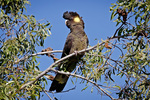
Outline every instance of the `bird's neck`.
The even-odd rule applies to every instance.
[[[78,32],[84,31],[84,30],[82,25],[74,25],[74,27],[73,25],[71,29],[70,27],[70,31],[75,33]]]

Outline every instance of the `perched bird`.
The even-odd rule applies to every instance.
[[[88,38],[85,32],[84,31],[84,23],[82,19],[82,17],[80,17],[78,13],[74,12],[70,12],[66,11],[65,13],[64,11],[63,18],[66,19],[66,25],[70,30],[70,32],[67,37],[62,54],[61,58],[72,53],[79,51],[83,49],[86,49],[88,45]],[[65,72],[72,72],[76,67],[76,65],[84,54],[85,53],[80,54],[76,53],[78,54],[74,56],[69,58],[58,66],[58,70],[63,70]],[[56,90],[56,92],[61,92],[65,86],[69,77],[68,75],[61,74],[57,73],[53,81],[49,90],[52,91]]]

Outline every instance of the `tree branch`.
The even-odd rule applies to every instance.
[[[121,28],[124,24],[123,22],[122,25],[116,30],[114,35],[113,36],[114,38],[117,33]]]
[[[114,98],[106,92],[100,87],[99,87],[98,83],[97,85],[94,81],[91,81],[91,80],[79,75],[77,75],[73,73],[65,72],[56,70],[52,68],[50,70],[54,72],[66,75],[73,76],[79,78],[80,78],[87,81],[91,83],[96,87],[102,91],[102,92],[113,100],[114,100]]]
[[[43,90],[46,95],[47,95],[50,100],[54,100],[48,95],[47,91]]]
[[[62,61],[66,60],[66,59],[75,55],[77,54],[75,53],[71,53],[73,54],[70,54],[56,61],[52,64],[44,71],[38,75],[34,81],[31,81],[23,85],[20,89],[22,89],[29,85],[34,83],[35,82],[41,77],[48,73],[50,70],[51,72],[52,67],[54,67],[54,66]],[[80,51],[77,52],[80,53],[81,53],[89,51],[97,47],[97,45],[95,45],[95,46],[87,48],[88,49],[84,49]],[[45,52],[40,52],[42,53],[34,54],[35,55],[42,54]],[[105,43],[103,42],[101,43],[98,44],[101,45]],[[53,50],[53,52],[54,52],[54,51]],[[46,51],[46,53],[47,53],[47,52]]]
[[[50,51],[44,52],[40,52],[33,54],[24,56],[23,58],[19,59],[13,63],[15,64],[19,62],[29,58],[30,57],[40,55],[51,53],[61,53],[63,51],[61,50],[56,50],[54,51]]]

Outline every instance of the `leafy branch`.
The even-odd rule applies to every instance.
[[[35,82],[40,78],[46,74],[50,71],[51,71],[54,66],[59,63],[67,59],[68,58],[76,55],[76,53],[71,53],[73,54],[70,54],[56,61],[52,64],[44,71],[37,76],[34,81],[31,81],[23,85],[20,89],[22,89],[29,85],[34,83]],[[94,46],[80,51],[77,52],[79,53],[83,53],[91,50],[97,47],[97,45]],[[103,42],[98,45],[100,45],[104,44],[104,42]],[[48,53],[47,51],[46,53]],[[42,54],[44,54],[43,52]],[[35,53],[35,55],[36,55],[36,54]]]

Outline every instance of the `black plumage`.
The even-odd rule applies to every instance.
[[[63,18],[67,20],[66,22],[66,26],[70,29],[70,32],[67,37],[64,47],[63,52],[61,58],[72,53],[76,51],[79,51],[83,49],[86,49],[88,45],[88,39],[86,33],[84,31],[84,23],[82,19],[79,15],[78,13],[74,12],[68,12],[68,11],[63,14]],[[78,54],[72,57],[68,58],[68,59],[58,66],[59,70],[62,70],[66,72],[72,72],[76,67],[76,65],[81,58],[84,54],[83,52],[82,54]],[[57,73],[51,85],[50,90],[51,91],[57,90],[55,91],[57,92],[61,92],[65,86],[69,77],[69,76]]]

